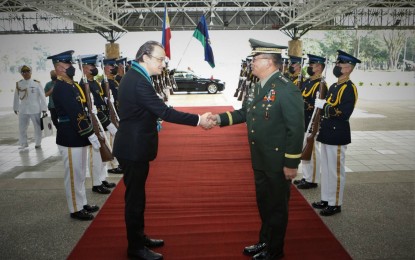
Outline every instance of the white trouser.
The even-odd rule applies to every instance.
[[[27,131],[29,123],[29,120],[31,120],[33,124],[34,128],[35,145],[39,146],[40,145],[41,145],[42,138],[42,134],[40,124],[40,113],[32,114],[25,114],[19,113],[19,144],[22,146],[26,146],[28,145],[27,136]]]
[[[345,184],[345,153],[347,149],[347,145],[329,145],[321,143],[321,201],[328,201],[328,206],[342,206],[344,188]]]
[[[302,169],[303,177],[307,182],[312,183],[318,183],[320,180],[320,142],[317,142],[316,139],[317,136],[315,136],[314,141],[311,157],[311,160],[307,161],[303,160],[301,161],[302,165]],[[304,147],[305,147],[307,140],[307,135],[305,135],[303,148]]]
[[[70,213],[73,213],[82,210],[84,205],[88,204],[87,203],[85,188],[86,169],[87,155],[87,147],[66,147],[58,145],[58,148],[63,159],[65,169],[64,178],[64,182],[66,193],[66,197]]]
[[[92,185],[94,186],[98,186],[102,184],[102,181],[106,180],[107,172],[106,163],[102,162],[102,160],[99,149],[98,150],[94,149],[91,144],[88,149],[89,151],[89,170],[92,180]]]
[[[109,167],[111,169],[117,168],[119,163],[118,162],[114,156],[114,159],[111,161],[107,162],[107,167]],[[109,145],[112,152],[113,147],[113,143],[115,138],[108,132],[110,131],[106,131],[107,139],[108,141],[109,139]]]

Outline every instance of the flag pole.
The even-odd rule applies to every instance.
[[[179,61],[177,65],[176,66],[176,70],[178,68],[181,62],[183,57],[184,57],[184,55],[188,48],[192,39],[194,38],[193,35],[193,33],[191,37],[191,38],[188,43]]]

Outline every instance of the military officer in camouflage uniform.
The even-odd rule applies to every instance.
[[[110,122],[108,109],[104,97],[104,92],[102,86],[93,78],[98,74],[98,70],[96,67],[97,59],[98,55],[93,55],[82,58],[82,65],[83,72],[86,76],[93,99],[93,104],[97,111],[97,116],[102,126],[114,136],[117,131],[116,127]],[[108,194],[111,192],[109,188],[114,188],[116,183],[109,183],[106,179],[107,172],[106,163],[102,161],[101,155],[99,150],[90,147],[89,151],[90,155],[90,161],[89,168],[93,184],[92,191],[101,194]],[[84,89],[84,82],[82,78],[80,84]]]
[[[278,259],[283,257],[284,240],[288,219],[288,205],[290,193],[291,180],[296,177],[301,155],[304,133],[304,117],[303,100],[299,89],[291,82],[283,76],[279,70],[282,66],[281,61],[281,49],[285,47],[250,39],[253,57],[251,66],[253,74],[261,80],[252,88],[244,101],[241,109],[216,115],[212,118],[222,127],[246,122],[248,130],[248,139],[250,147],[252,164],[255,182],[257,203],[262,223],[258,243],[254,245],[246,247],[243,252],[247,255],[254,255],[252,259]]]
[[[53,63],[58,77],[52,95],[58,119],[56,142],[63,160],[65,169],[64,180],[67,201],[70,213],[70,217],[79,220],[92,220],[94,217],[91,213],[98,211],[99,207],[95,205],[88,205],[86,197],[85,186],[87,159],[87,148],[92,144],[95,149],[99,149],[100,145],[98,138],[93,131],[92,125],[88,116],[85,92],[82,89],[73,79],[75,73],[75,69],[72,65],[72,57],[73,51],[67,51],[62,53],[48,57]]]
[[[362,61],[343,51],[339,50],[336,65],[333,70],[333,73],[338,79],[337,83],[332,84],[328,91],[326,99],[315,99],[315,106],[323,110],[317,141],[321,143],[321,201],[312,203],[313,208],[321,209],[320,215],[325,216],[329,216],[341,212],[341,207],[343,200],[343,196],[345,181],[345,153],[347,148],[347,144],[351,143],[351,133],[349,119],[353,112],[358,98],[357,88],[350,79],[350,75],[353,71],[356,64]]]
[[[309,62],[307,69],[307,73],[310,77],[303,82],[301,91],[304,101],[305,133],[306,131],[304,142],[307,142],[308,133],[306,132],[313,115],[315,99],[318,98],[320,83],[322,82],[322,86],[323,88],[322,93],[327,93],[327,86],[323,79],[323,83],[322,81],[322,72],[324,71],[326,59],[317,55],[307,54]],[[296,187],[300,189],[306,189],[317,188],[320,177],[320,153],[319,142],[314,142],[314,143],[310,161],[302,160],[302,167],[303,177]]]

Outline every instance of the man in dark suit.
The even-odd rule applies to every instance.
[[[303,99],[297,86],[284,77],[279,70],[282,66],[281,49],[285,47],[250,39],[253,57],[251,65],[252,73],[260,80],[252,88],[244,101],[241,109],[213,116],[219,126],[226,126],[246,122],[248,130],[248,139],[250,147],[252,164],[255,182],[257,203],[262,223],[258,243],[254,245],[245,247],[244,254],[253,256],[255,260],[262,259],[271,260],[283,258],[284,241],[288,219],[288,205],[290,194],[291,180],[297,176],[297,168],[300,162],[304,133],[304,118]]]
[[[208,119],[210,112],[201,115],[179,112],[167,106],[157,94],[152,84],[151,76],[161,74],[166,65],[166,56],[163,46],[159,43],[152,40],[142,45],[137,52],[135,61],[132,62],[132,67],[124,76],[119,88],[118,96],[119,106],[119,128],[114,141],[113,153],[124,171],[124,182],[126,187],[125,198],[125,219],[127,232],[128,246],[127,252],[129,256],[141,259],[163,259],[162,255],[152,251],[148,247],[158,247],[164,245],[164,240],[151,239],[144,234],[145,190],[145,185],[149,170],[149,162],[155,159],[157,155],[158,143],[157,118],[160,118],[164,121],[192,126],[199,125],[207,129],[213,127],[214,123]]]
[[[322,109],[322,116],[317,141],[321,143],[321,201],[312,203],[313,208],[321,209],[320,215],[325,216],[330,216],[341,212],[341,207],[343,199],[343,195],[346,175],[345,170],[345,154],[348,144],[351,143],[351,132],[349,119],[353,112],[358,98],[357,88],[350,79],[350,75],[353,71],[356,64],[362,61],[343,51],[339,50],[336,65],[333,69],[334,76],[338,78],[337,83],[332,84],[329,89],[325,99],[315,99],[315,107]]]

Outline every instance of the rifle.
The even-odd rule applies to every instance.
[[[112,161],[114,158],[110,149],[109,148],[105,134],[105,132],[100,122],[92,108],[91,94],[88,81],[86,76],[83,72],[82,65],[82,60],[81,56],[78,56],[78,63],[82,73],[82,78],[84,82],[85,94],[87,102],[88,110],[90,119],[92,123],[94,132],[96,136],[97,136],[100,143],[100,153],[102,161],[105,162]],[[100,130],[104,133],[102,136]]]
[[[250,65],[250,61],[248,59],[247,62],[247,66],[246,75],[246,79],[243,80],[241,84],[241,87],[239,95],[237,99],[239,101],[243,100],[244,94],[248,93],[250,87],[254,76],[253,76]]]
[[[303,64],[304,60],[302,56],[301,58],[300,73],[299,73],[297,82],[297,86],[301,91],[302,79],[303,77],[302,72]]]
[[[246,61],[243,60],[241,66],[240,75],[238,85],[234,94],[234,97],[238,97],[238,94],[242,87],[242,82],[243,84],[244,79],[246,79]]]
[[[315,137],[319,128],[320,116],[320,109],[316,107],[315,106],[308,126],[307,128],[306,135],[310,132],[310,135],[307,136],[306,142],[305,146],[302,151],[301,160],[308,161],[312,160],[311,159],[311,153],[312,155],[315,139]],[[327,83],[325,83],[325,79],[327,71],[327,67],[325,65],[325,73],[324,77],[321,78],[319,86],[319,90],[316,96],[320,99],[321,99],[325,98],[326,94],[326,88],[323,86]],[[328,60],[326,57],[326,65]],[[311,133],[310,131],[312,128]]]
[[[117,129],[118,129],[119,125],[119,118],[115,108],[114,104],[111,100],[111,96],[108,78],[107,77],[105,73],[103,62],[103,56],[101,56],[100,59],[101,68],[103,72],[103,76],[105,88],[106,100],[107,106],[109,110],[110,121],[114,124]]]

